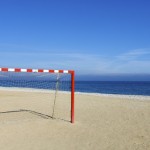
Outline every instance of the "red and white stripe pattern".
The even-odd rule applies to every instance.
[[[69,73],[71,74],[75,71],[69,70],[54,70],[40,69],[28,69],[14,68],[0,68],[0,71],[3,72],[30,72],[37,73],[35,72],[40,73]]]

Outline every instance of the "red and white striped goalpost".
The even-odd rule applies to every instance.
[[[21,72],[34,73],[57,73],[66,74],[70,74],[71,76],[71,123],[74,123],[75,119],[75,111],[74,106],[75,108],[74,102],[75,104],[74,100],[75,84],[75,72],[72,70],[55,70],[39,69],[29,69],[13,68],[0,68],[0,72],[17,72],[15,73],[19,72],[17,73]]]

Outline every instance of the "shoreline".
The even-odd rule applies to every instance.
[[[80,92],[75,92],[76,95],[83,95],[96,96],[111,97],[115,98],[130,99],[145,100],[150,100],[150,96],[144,95],[132,95],[116,94],[110,94],[100,93],[96,93]],[[54,90],[42,89],[26,88],[9,87],[0,87],[0,90],[5,91],[24,92],[34,92],[49,93],[53,93],[56,91]],[[70,92],[66,91],[58,91],[61,93],[66,94],[70,94]]]
[[[116,94],[111,94],[97,93],[93,93],[79,92],[75,92],[76,94],[83,95],[97,96],[110,97],[116,98],[131,99],[146,100],[150,100],[150,96],[142,95],[130,95]]]

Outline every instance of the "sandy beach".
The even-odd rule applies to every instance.
[[[138,96],[129,96],[97,94],[87,94],[75,93],[75,124],[70,124],[70,94],[66,93],[62,93],[58,94],[56,103],[54,119],[51,118],[54,97],[51,93],[34,91],[33,92],[25,91],[20,91],[1,89],[0,94],[0,150],[64,150],[150,150],[150,97]]]

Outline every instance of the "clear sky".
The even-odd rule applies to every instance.
[[[40,68],[57,69],[74,69],[78,75],[82,75],[129,74],[150,74],[150,0],[2,0],[0,2],[0,67]]]

